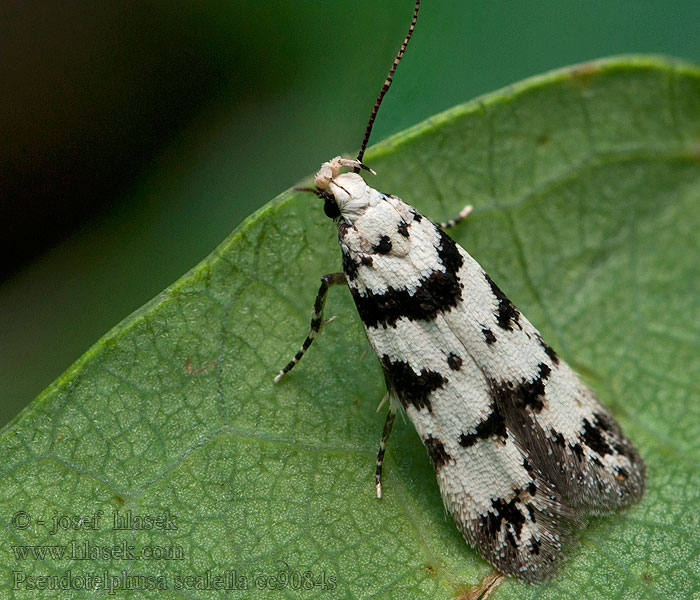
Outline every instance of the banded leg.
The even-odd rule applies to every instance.
[[[325,275],[321,278],[321,284],[314,303],[309,333],[300,349],[296,354],[278,374],[274,379],[275,384],[298,363],[311,344],[313,340],[320,332],[323,326],[328,321],[323,321],[323,312],[327,294],[330,286],[348,283],[343,272],[338,272]]]
[[[382,495],[381,476],[384,456],[387,444],[395,418],[396,412],[390,406],[386,419],[380,443],[377,457],[375,477],[377,498],[381,499]]]
[[[448,220],[440,223],[437,225],[442,229],[447,229],[455,226],[465,219],[472,211],[473,207],[470,205],[466,205],[462,210],[457,217]]]

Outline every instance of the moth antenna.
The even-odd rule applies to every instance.
[[[416,0],[412,20],[406,36],[390,69],[387,77],[381,89],[371,113],[371,115],[365,131],[360,151],[357,156],[357,161],[361,162],[371,134],[372,128],[382,101],[392,82],[395,71],[406,49],[415,28],[420,5],[420,0]],[[359,168],[355,167],[354,171],[359,173]]]
[[[296,187],[295,186],[294,191],[299,192],[305,192],[312,193],[318,197],[322,199],[325,199],[327,195],[323,192],[315,188],[307,187]]]
[[[333,179],[331,179],[331,182],[339,188],[343,190],[348,196],[351,196],[350,192],[344,187],[340,185]]]
[[[333,198],[331,194],[327,191],[321,191],[315,188],[307,187],[295,187],[293,191],[300,192],[305,192],[312,193],[321,199]],[[335,179],[331,178],[330,181],[339,188],[343,190],[348,196],[351,196],[350,192],[344,187],[336,182]],[[372,170],[362,165],[362,169],[363,168],[375,174]]]

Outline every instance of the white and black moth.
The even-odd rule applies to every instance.
[[[420,435],[435,469],[443,501],[467,541],[501,572],[532,583],[549,577],[586,514],[608,514],[643,496],[645,465],[612,416],[477,263],[463,248],[442,231],[465,218],[468,208],[457,219],[437,225],[400,199],[369,187],[357,171],[368,168],[361,162],[376,113],[414,29],[420,2],[416,1],[412,23],[372,112],[357,161],[336,157],[322,165],[310,190],[323,200],[325,213],[337,222],[344,271],[323,276],[313,309],[310,331],[297,355],[278,373],[275,382],[294,367],[324,326],[323,310],[329,286],[348,284],[370,343],[382,363],[390,404],[378,454],[376,470],[377,495],[381,498],[381,469],[384,452],[397,410],[404,409]],[[340,172],[349,166],[355,172]]]

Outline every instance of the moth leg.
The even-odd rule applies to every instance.
[[[387,444],[395,418],[396,414],[393,407],[389,407],[381,439],[377,456],[375,477],[377,498],[381,499],[382,495],[381,477],[383,461]]]
[[[473,207],[470,205],[466,205],[458,215],[457,217],[445,221],[438,224],[438,227],[442,229],[447,229],[453,227],[458,224],[466,218],[472,211]]]
[[[320,334],[322,327],[328,322],[332,321],[335,317],[331,317],[328,321],[323,321],[323,312],[328,290],[332,285],[347,284],[344,273],[339,272],[324,275],[321,279],[321,284],[313,306],[312,317],[309,332],[299,351],[295,355],[277,375],[274,379],[275,384],[298,363],[316,336]]]
[[[382,399],[377,407],[376,412],[379,412],[385,403],[390,399],[390,395],[388,391]]]

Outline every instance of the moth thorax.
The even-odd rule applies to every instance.
[[[345,221],[350,224],[365,212],[368,207],[373,206],[380,200],[381,196],[378,192],[369,186],[359,174],[351,172],[347,173],[339,173],[343,167],[360,167],[369,170],[356,160],[335,157],[322,165],[315,177],[315,186],[326,198],[325,213],[330,217],[334,218],[339,216]]]
[[[342,218],[348,223],[352,223],[358,218],[363,215],[368,208],[376,205],[381,198],[380,194],[368,185],[360,175],[355,173],[344,173],[335,178],[330,182],[329,189],[335,199]]]

